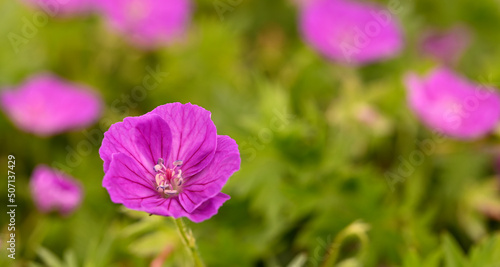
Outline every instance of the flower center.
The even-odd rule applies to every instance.
[[[164,160],[159,157],[157,165],[154,166],[154,170],[156,173],[155,177],[156,185],[156,190],[160,193],[165,197],[175,196],[179,194],[181,187],[183,183],[182,171],[180,168],[183,162],[180,160],[175,161],[171,164],[174,166],[172,169],[168,168],[164,165]]]

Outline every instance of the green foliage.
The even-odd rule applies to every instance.
[[[437,266],[454,267],[466,266],[469,267],[490,267],[499,266],[500,260],[500,236],[498,233],[483,240],[471,248],[470,251],[469,256],[465,255],[463,250],[453,238],[453,237],[448,234],[443,234],[441,241],[441,246],[437,248],[434,252],[424,257],[420,256],[413,250],[409,251],[403,258],[403,267],[439,267]]]
[[[475,39],[455,69],[474,80],[500,86],[500,31],[500,3],[494,0],[480,1],[458,0],[451,5],[443,1],[403,1],[407,11],[400,15],[406,35],[406,49],[397,59],[357,68],[342,66],[324,59],[301,41],[297,23],[297,11],[292,1],[243,1],[220,18],[211,0],[196,1],[196,10],[185,44],[144,52],[127,44],[124,38],[108,30],[97,15],[78,18],[52,18],[16,52],[6,37],[8,33],[21,34],[24,18],[31,19],[36,11],[17,1],[0,0],[2,19],[0,26],[0,87],[9,87],[20,83],[31,74],[48,70],[70,80],[87,84],[99,91],[106,105],[101,121],[88,129],[45,138],[24,133],[15,127],[4,114],[0,116],[0,164],[6,163],[7,155],[13,153],[18,161],[16,176],[18,214],[16,227],[17,245],[16,261],[9,259],[4,246],[8,231],[2,205],[0,266],[51,266],[70,267],[147,266],[156,259],[164,259],[164,266],[189,266],[190,259],[170,219],[129,210],[112,203],[102,184],[102,162],[98,154],[100,139],[109,126],[127,116],[141,115],[160,105],[171,102],[192,102],[210,110],[219,134],[228,135],[237,140],[242,158],[241,170],[232,177],[222,191],[232,196],[212,219],[199,224],[190,223],[202,257],[208,266],[313,266],[500,267],[500,198],[493,160],[498,153],[499,132],[477,141],[465,142],[438,138],[415,118],[408,109],[402,79],[408,71],[425,72],[438,63],[419,54],[417,42],[426,29],[463,23],[473,31]],[[60,167],[81,181],[85,189],[85,198],[80,209],[68,217],[39,213],[32,202],[29,189],[29,178],[34,167],[41,163]],[[434,149],[410,174],[393,184],[387,173],[396,173],[401,164],[426,141],[433,141]],[[165,74],[157,86],[142,99],[126,104],[123,98],[131,95],[147,73],[146,68],[158,68]],[[88,155],[78,154],[77,145],[89,138],[89,133],[96,133],[99,139]],[[0,203],[6,203],[6,194],[1,193]]]

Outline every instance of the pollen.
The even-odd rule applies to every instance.
[[[162,194],[162,196],[168,198],[168,197],[178,195],[181,189],[183,183],[182,170],[179,168],[183,165],[181,160],[177,160],[172,163],[173,168],[169,168],[164,165],[164,160],[161,158],[159,158],[157,163],[154,167],[155,174],[156,190],[157,192]]]

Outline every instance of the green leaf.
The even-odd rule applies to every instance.
[[[452,267],[469,267],[469,266],[468,262],[463,253],[461,249],[454,239],[448,234],[443,235],[443,240],[442,247],[444,252],[445,260],[445,266]]]
[[[77,259],[75,254],[73,250],[67,250],[64,255],[64,263],[66,267],[78,267]]]
[[[496,235],[485,240],[472,248],[470,254],[470,259],[471,267],[496,267],[500,262],[500,236]]]
[[[443,253],[441,249],[438,249],[438,250],[428,256],[426,260],[424,262],[422,266],[425,267],[437,267],[441,266],[440,263],[442,259],[443,255]]]
[[[47,266],[54,267],[63,267],[63,264],[57,256],[53,253],[47,249],[43,247],[41,247],[37,250],[37,254]]]
[[[294,258],[287,266],[288,267],[303,267],[305,264],[307,260],[307,257],[305,253],[300,253],[302,254],[299,254],[295,257]]]
[[[416,267],[421,266],[421,262],[420,258],[418,254],[415,250],[409,250],[411,251],[407,254],[405,256],[403,260],[403,267]]]

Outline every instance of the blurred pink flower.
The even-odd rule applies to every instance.
[[[365,64],[394,57],[400,52],[403,46],[403,39],[398,20],[393,13],[379,5],[348,0],[315,0],[304,3],[301,12],[300,26],[303,37],[307,43],[326,57],[342,63]]]
[[[46,213],[53,211],[56,211],[63,215],[68,215],[74,211],[80,205],[82,198],[82,191],[80,183],[73,178],[45,165],[38,165],[33,172],[30,183],[31,194],[35,204],[41,212]]]
[[[35,6],[42,10],[50,16],[53,17],[57,16],[60,17],[66,17],[83,14],[90,13],[94,8],[93,2],[99,0],[22,0],[28,4]]]
[[[228,136],[218,135],[209,111],[192,104],[173,103],[160,106],[143,116],[126,118],[121,122],[112,125],[106,133],[99,152],[104,162],[104,174],[103,185],[108,191],[113,202],[122,204],[128,208],[164,216],[171,216],[175,218],[186,217],[195,222],[200,222],[214,216],[222,204],[231,197],[220,192],[231,175],[240,168],[241,159],[236,142]]]
[[[185,32],[190,21],[191,15],[191,5],[190,0],[122,0],[118,1],[112,0],[103,0],[95,3],[100,7],[101,11],[106,18],[110,27],[126,36],[130,41],[140,47],[147,49],[153,49],[160,46],[169,44],[179,39]]]
[[[7,89],[0,91],[0,104],[4,111],[17,126],[24,131],[44,136],[56,134],[73,129],[81,128],[88,126],[97,121],[100,115],[102,103],[100,96],[89,88],[82,85],[70,83],[50,74],[39,74],[30,78],[22,85],[15,89]]]
[[[452,65],[456,63],[464,53],[465,49],[469,46],[471,37],[470,36],[470,32],[465,28],[460,26],[456,26],[448,31],[430,31],[424,34],[421,44],[422,52],[431,56],[446,65]]]
[[[419,118],[428,126],[451,137],[462,139],[471,139],[480,137],[493,130],[499,121],[500,117],[500,96],[496,89],[491,87],[487,88],[481,85],[473,83],[445,68],[437,68],[429,74],[427,78],[420,78],[414,74],[410,74],[406,77],[405,81],[408,94],[408,99],[410,106]]]

